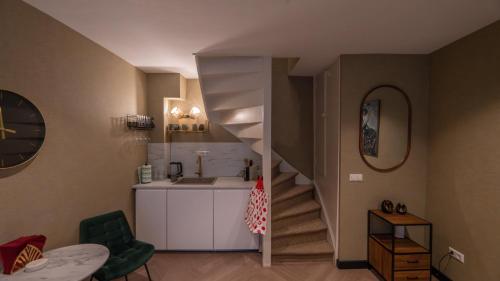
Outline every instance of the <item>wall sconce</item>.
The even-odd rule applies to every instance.
[[[170,115],[168,127],[168,132],[197,132],[201,133],[208,132],[208,121],[206,118],[202,118],[201,122],[199,121],[202,112],[199,106],[192,106],[189,111],[189,113],[183,113],[186,112],[181,109],[184,108],[189,108],[186,104],[182,104],[173,107],[170,111]]]
[[[196,118],[200,115],[201,111],[197,106],[193,106],[190,111],[189,115],[194,118]]]
[[[180,110],[176,105],[171,111],[170,113],[176,118],[181,118],[183,115],[181,108]]]
[[[175,106],[170,112],[173,117],[180,119],[186,118],[195,119],[200,115],[201,111],[197,106],[193,106],[190,111],[189,114],[184,114],[182,110],[179,107]]]

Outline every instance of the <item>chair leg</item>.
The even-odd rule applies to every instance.
[[[146,263],[144,264],[148,277],[149,281],[152,281],[148,267]]]
[[[94,277],[94,275],[91,275],[91,277],[90,281],[93,281]]]
[[[126,275],[124,276],[126,281],[128,281],[128,276]]]

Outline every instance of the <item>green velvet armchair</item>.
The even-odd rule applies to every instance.
[[[118,278],[123,276],[128,281],[127,275],[144,265],[149,279],[151,281],[151,277],[146,263],[151,258],[154,253],[154,246],[150,244],[136,240],[133,235],[127,222],[125,215],[122,211],[116,211],[80,221],[80,243],[91,243],[100,244],[106,246],[110,252],[110,256],[106,263],[92,276],[91,281],[94,277],[100,281],[106,281]]]

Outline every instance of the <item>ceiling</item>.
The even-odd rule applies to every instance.
[[[146,72],[179,72],[189,78],[195,78],[197,74],[193,53],[232,55],[270,55],[276,57],[301,57],[294,71],[295,75],[314,75],[333,62],[338,55],[361,53],[428,53],[500,19],[500,0],[167,0],[24,0],[28,3],[55,18]]]

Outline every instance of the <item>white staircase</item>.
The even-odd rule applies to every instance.
[[[242,141],[248,144],[253,150],[262,155],[263,151],[263,144],[264,96],[267,89],[269,78],[270,60],[263,57],[212,56],[205,56],[195,55],[202,94],[208,119],[212,122],[220,125]]]

